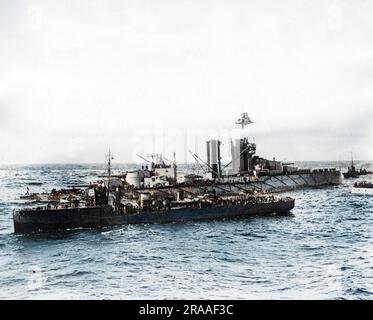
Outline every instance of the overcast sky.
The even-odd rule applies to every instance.
[[[248,136],[255,139],[260,155],[289,160],[337,160],[348,159],[352,150],[356,159],[373,159],[373,1],[321,1],[179,0],[122,0],[114,1],[78,0],[34,1],[0,0],[0,164],[26,163],[103,162],[105,154],[110,145],[118,162],[134,162],[136,153],[164,152],[170,158],[175,150],[179,161],[187,161],[188,150],[197,151],[205,158],[204,139],[218,137],[224,142],[223,157],[228,160],[229,136],[240,134],[233,124],[242,112],[247,111],[256,123],[247,129]]]

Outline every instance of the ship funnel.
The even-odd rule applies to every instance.
[[[217,179],[215,178],[219,178],[222,176],[221,161],[221,155],[220,151],[221,141],[217,140],[211,140],[207,141],[207,162],[209,169],[210,173],[212,174],[212,178]]]
[[[256,151],[256,143],[250,143],[247,138],[243,139],[237,139],[231,143],[232,161],[232,173],[237,174],[241,172],[246,172],[253,169],[253,156]]]

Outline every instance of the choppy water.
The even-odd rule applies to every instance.
[[[102,165],[0,167],[0,299],[62,298],[85,299],[135,299],[139,298],[158,299],[196,299],[200,298],[235,299],[307,299],[311,298],[330,299],[373,299],[373,197],[350,194],[351,180],[340,186],[320,189],[310,189],[287,193],[296,198],[296,207],[290,217],[257,217],[243,220],[116,227],[110,229],[61,233],[51,236],[17,236],[13,234],[12,210],[21,206],[16,200],[29,186],[32,191],[48,190],[74,184],[85,184],[104,171]],[[325,163],[312,163],[307,165],[323,167]]]

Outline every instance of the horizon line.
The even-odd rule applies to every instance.
[[[24,166],[55,165],[106,165],[106,162],[35,162],[31,163],[0,163],[0,167],[19,166]],[[290,163],[295,162],[293,163],[306,162],[351,162],[351,159],[344,159],[340,160],[294,160],[280,161],[286,163]],[[145,162],[115,162],[111,165],[143,165]],[[354,159],[353,162],[359,162],[363,161],[368,162],[373,162],[373,160],[367,159]],[[175,162],[178,164],[187,165],[192,165],[196,162]]]

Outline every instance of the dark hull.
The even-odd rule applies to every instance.
[[[112,207],[100,207],[78,208],[62,209],[40,210],[28,210],[16,211],[14,214],[14,233],[23,234],[46,232],[74,229],[94,229],[117,225],[136,224],[163,223],[190,221],[211,220],[229,218],[246,217],[258,215],[285,214],[294,208],[294,199],[288,199],[279,202],[229,206],[203,208],[199,209],[185,208],[176,210],[157,212],[144,212],[133,214],[115,214]]]
[[[343,173],[344,178],[346,179],[353,178],[357,178],[361,176],[368,175],[369,175],[373,174],[372,172],[361,173],[355,172],[345,172],[347,173]]]
[[[188,193],[195,194],[211,194],[216,192],[216,194],[231,194],[245,192],[284,192],[304,188],[311,188],[338,185],[342,183],[342,175],[340,171],[334,170],[325,171],[325,169],[312,172],[309,170],[302,170],[287,174],[280,174],[264,176],[260,176],[258,179],[244,182],[241,177],[234,177],[217,182],[186,184],[180,184],[176,186],[163,186],[155,188],[140,188],[135,190],[142,192],[156,192],[163,191],[176,195],[179,190],[181,189]]]

